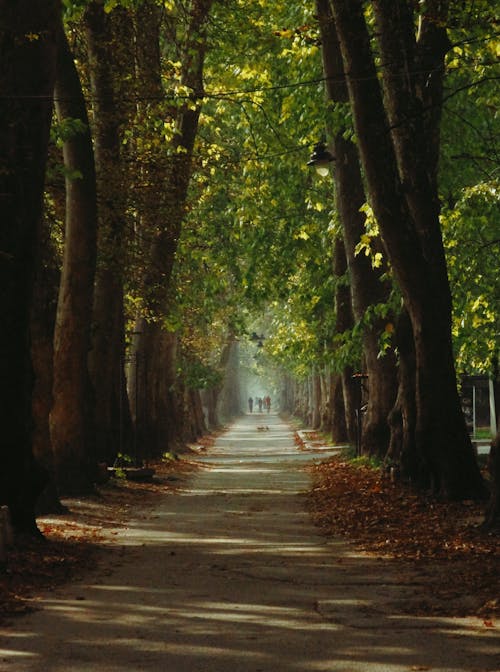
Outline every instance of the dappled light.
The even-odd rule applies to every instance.
[[[478,620],[410,616],[400,607],[418,587],[411,574],[355,550],[343,542],[322,538],[313,528],[304,508],[310,473],[303,468],[305,456],[310,464],[319,458],[316,450],[295,447],[292,432],[275,416],[269,416],[270,432],[251,450],[238,437],[254,433],[258,419],[245,417],[199,457],[202,467],[177,495],[169,496],[147,516],[133,519],[120,534],[119,548],[109,548],[107,562],[70,587],[53,591],[36,604],[43,609],[3,632],[5,639],[0,656],[11,672],[56,672],[97,670],[107,672],[129,669],[190,671],[297,672],[403,671],[422,669],[451,672],[471,671],[471,660],[482,660],[484,670],[493,669],[496,638]],[[450,651],[449,643],[460,637],[460,652]],[[274,429],[283,444],[276,450]],[[59,656],[53,656],[53,647],[60,649]]]
[[[0,3],[0,315],[0,672],[499,672],[500,432],[499,114],[497,3],[486,0],[311,0],[307,2],[188,0],[21,0]]]

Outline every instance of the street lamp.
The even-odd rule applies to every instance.
[[[320,176],[324,177],[329,174],[329,166],[331,162],[335,160],[335,158],[327,148],[325,142],[319,141],[315,146],[308,162],[307,165],[314,167],[316,171]]]

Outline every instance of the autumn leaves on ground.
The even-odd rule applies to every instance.
[[[422,615],[433,614],[456,616],[479,615],[488,627],[495,627],[493,617],[500,615],[500,539],[498,535],[484,530],[481,525],[484,518],[484,504],[469,501],[459,502],[443,502],[423,494],[400,482],[393,482],[387,472],[372,466],[363,458],[352,460],[337,457],[313,466],[313,486],[309,496],[309,507],[314,521],[326,535],[347,537],[358,550],[380,557],[380,561],[414,572],[417,599],[408,604],[408,611]]]
[[[496,627],[500,609],[500,538],[481,529],[483,506],[472,502],[444,503],[423,495],[400,483],[394,482],[382,471],[361,460],[349,460],[340,456],[312,465],[312,484],[308,499],[308,506],[313,520],[326,536],[347,538],[358,551],[379,557],[381,563],[391,564],[396,571],[410,572],[414,577],[416,599],[408,603],[408,613],[456,616],[475,615],[482,617],[485,627]],[[140,483],[114,478],[92,499],[66,501],[71,510],[67,515],[43,518],[38,523],[47,541],[20,545],[10,553],[6,570],[0,576],[0,616],[5,618],[37,608],[40,593],[68,581],[95,560],[101,549],[112,540],[117,528],[125,526],[132,511],[137,515],[137,508],[142,506],[145,516],[157,497],[173,492],[198,467],[186,457],[155,465],[156,475],[153,483]],[[307,437],[319,445],[322,438],[311,432]],[[208,437],[202,450],[212,443]]]
[[[69,510],[65,515],[47,515],[38,519],[38,526],[45,539],[27,540],[10,550],[5,571],[0,571],[0,622],[7,617],[28,612],[37,608],[41,593],[73,579],[83,570],[97,562],[100,551],[112,544],[119,528],[126,527],[130,516],[148,515],[158,497],[175,492],[196,467],[187,457],[183,459],[170,459],[154,464],[155,476],[152,482],[138,482],[121,478],[113,478],[104,485],[100,486],[95,496],[83,499],[62,500]],[[199,443],[212,444],[212,437],[207,437]]]

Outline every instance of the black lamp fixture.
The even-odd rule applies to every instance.
[[[325,141],[320,141],[315,146],[311,155],[310,159],[306,164],[315,168],[317,173],[321,176],[327,176],[329,173],[329,164],[336,159],[327,148]]]

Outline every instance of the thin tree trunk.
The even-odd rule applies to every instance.
[[[337,373],[332,375],[331,388],[331,394],[332,418],[333,420],[331,432],[332,441],[336,444],[346,443],[348,439],[346,421],[346,414],[343,390],[342,381],[342,376]]]
[[[76,119],[81,122],[81,129],[71,133],[64,142],[63,151],[66,174],[66,220],[63,265],[57,312],[54,342],[54,377],[53,394],[54,402],[50,416],[51,434],[57,484],[62,494],[83,494],[92,492],[95,469],[93,422],[93,397],[87,363],[90,341],[96,254],[97,211],[96,200],[96,182],[93,151],[86,108],[79,78],[62,24],[60,28],[57,74],[55,93],[56,110],[60,124]]]
[[[209,388],[201,391],[202,408],[206,409],[206,423],[209,430],[216,429],[220,425],[217,414],[217,401],[219,393],[219,388]]]
[[[415,392],[416,388],[415,377],[415,357],[413,333],[410,319],[407,311],[403,309],[397,322],[395,334],[395,342],[398,352],[399,363],[398,372],[398,392],[395,404],[389,416],[391,431],[391,438],[386,458],[388,464],[394,466],[404,480],[422,480],[419,476],[420,472],[423,467],[418,457],[415,443],[416,411]]]
[[[220,365],[224,372],[224,379],[222,388],[218,398],[218,416],[225,422],[226,422],[240,415],[242,411],[242,405],[240,397],[239,356],[239,347],[238,342],[233,335],[230,335],[224,347]]]
[[[332,432],[333,405],[332,394],[333,390],[332,375],[327,368],[321,374],[321,394],[322,398],[321,417],[321,422],[320,431],[331,435]]]
[[[335,331],[340,336],[353,327],[352,301],[350,288],[344,281],[347,270],[347,260],[343,238],[338,237],[335,241],[334,254],[334,274],[337,279],[337,285],[335,293],[335,312],[336,316]],[[356,441],[355,413],[354,393],[351,378],[353,372],[352,365],[344,366],[340,374],[343,399],[344,419],[334,415],[334,435],[337,441],[343,441],[347,438],[351,444]],[[346,434],[342,437],[344,426]],[[337,401],[337,409],[341,408]]]
[[[202,408],[200,391],[191,389],[189,392],[189,397],[195,423],[195,439],[201,436],[206,433],[207,429],[203,413],[203,408]]]
[[[311,399],[311,427],[314,429],[319,429],[321,424],[321,416],[322,398],[321,381],[320,376],[317,372],[313,372],[311,379],[311,388],[312,392]]]
[[[118,451],[130,453],[132,427],[125,382],[124,364],[125,350],[125,325],[123,299],[123,278],[125,273],[124,246],[125,207],[126,203],[119,128],[122,114],[115,93],[116,82],[122,77],[126,64],[114,38],[112,22],[117,13],[106,13],[102,2],[91,2],[87,8],[85,18],[93,106],[94,112],[95,145],[99,214],[98,259],[96,278],[92,333],[92,349],[88,360],[96,401],[96,454],[99,459],[112,463]]]

